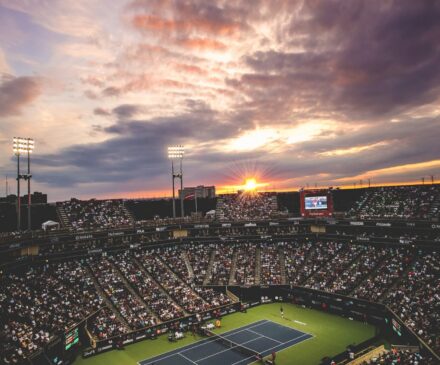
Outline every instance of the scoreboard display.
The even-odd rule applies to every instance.
[[[331,217],[333,214],[333,201],[332,194],[330,189],[318,189],[306,190],[302,189],[304,190],[300,190],[300,206],[301,216],[306,218],[311,217]]]
[[[305,209],[327,209],[327,196],[306,196],[305,199]]]
[[[75,327],[75,328],[65,334],[65,350],[69,350],[71,348],[79,342],[79,332],[78,327]]]
[[[392,319],[391,323],[392,325],[393,331],[399,335],[397,336],[402,336],[402,329],[400,324],[393,318]]]

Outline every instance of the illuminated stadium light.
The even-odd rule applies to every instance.
[[[34,140],[30,138],[14,137],[13,140],[13,150],[15,155],[20,155],[23,153],[32,153],[34,148]]]
[[[168,157],[171,161],[172,177],[172,184],[173,218],[176,218],[175,197],[175,180],[176,178],[180,179],[180,191],[183,192],[183,170],[182,161],[184,156],[185,150],[184,146],[180,145],[174,146],[168,146]],[[179,160],[180,164],[180,171],[177,173],[175,173],[174,168],[174,160]],[[183,195],[182,193],[180,198],[181,202],[181,217],[184,218],[184,206]]]
[[[17,158],[17,230],[20,231],[21,229],[21,208],[20,185],[20,180],[22,179],[28,182],[28,229],[31,230],[31,185],[31,180],[32,176],[30,170],[30,155],[33,151],[35,146],[34,140],[30,138],[14,137],[13,140],[13,151]],[[20,174],[20,156],[23,154],[27,155],[27,174]]]
[[[182,159],[184,155],[185,151],[184,150],[184,146],[178,145],[180,146],[172,146],[168,147],[168,158],[171,159]]]

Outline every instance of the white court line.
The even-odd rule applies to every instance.
[[[189,361],[193,364],[197,365],[197,363],[192,360],[184,355],[180,353],[178,355]]]
[[[261,338],[263,337],[259,337],[248,341],[241,343],[237,346],[229,347],[231,348],[226,348],[226,349],[215,353],[207,356],[203,358],[198,359],[196,360],[197,362],[202,361],[209,358],[213,357],[217,355],[234,349],[241,346],[242,345],[252,342]]]
[[[281,344],[283,344],[283,342],[277,340],[262,334],[258,332],[251,330],[249,330],[247,331],[261,336],[262,337],[263,337],[278,343]]]
[[[306,323],[295,320],[293,322],[303,325],[308,325]]]
[[[304,334],[300,336],[293,339],[280,344],[268,349],[261,351],[261,353],[264,352],[273,350],[278,347],[285,345],[286,345],[290,342],[296,341],[296,340],[310,334]],[[232,364],[230,365],[236,365],[241,363],[244,361],[246,361],[254,358],[254,356],[251,356],[239,361]],[[306,341],[307,340],[314,338],[314,336],[311,337],[305,340],[301,341],[301,343]],[[291,346],[289,346],[284,349],[282,350],[284,350]]]
[[[203,346],[212,342],[215,341],[215,338],[207,338],[209,339],[202,340],[200,344],[184,349],[183,351],[175,352],[166,356],[160,357],[162,355],[158,355],[154,357],[159,359],[155,360],[157,361],[161,361],[161,360],[169,358],[175,355],[178,355],[184,352]],[[263,321],[258,321],[258,324],[253,325],[238,331],[236,331],[232,330],[228,332],[232,332],[234,333],[230,333],[226,332],[226,335],[221,334],[222,336],[227,338],[229,336],[235,335],[235,334],[243,332],[249,329],[250,328],[254,328],[270,322],[269,320],[261,320]],[[150,365],[154,363],[150,361],[150,362],[143,364],[144,365]],[[139,362],[138,364],[141,365],[140,363],[144,361],[149,360],[147,359]]]

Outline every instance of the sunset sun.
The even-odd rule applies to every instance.
[[[255,191],[257,187],[257,183],[255,178],[249,178],[245,180],[244,190],[247,191]]]

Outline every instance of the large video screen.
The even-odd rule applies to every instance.
[[[313,196],[311,197],[305,197],[305,209],[307,210],[326,209],[327,209],[327,196]]]

